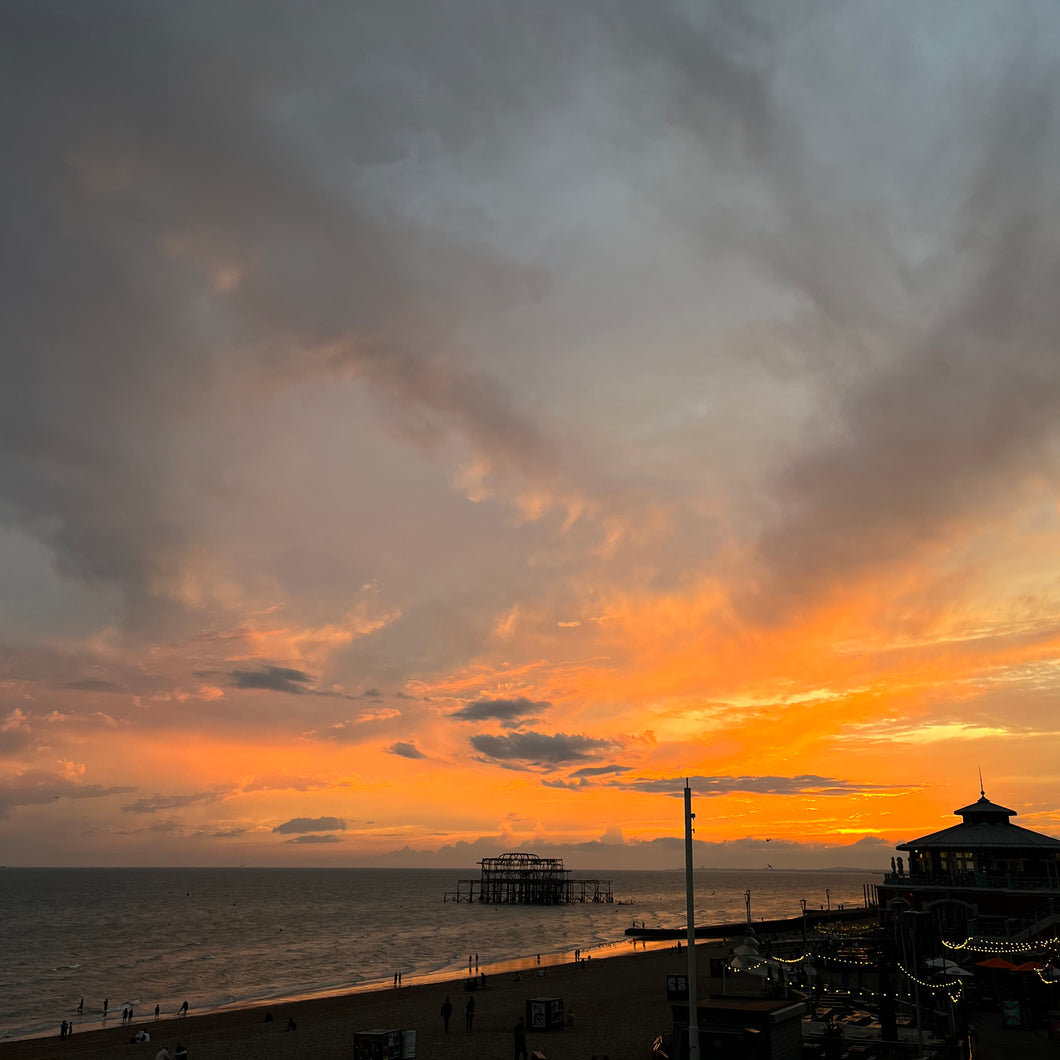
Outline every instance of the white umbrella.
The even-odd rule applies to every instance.
[[[927,967],[934,969],[939,970],[951,975],[968,977],[973,974],[960,966],[956,962],[944,957],[937,957],[926,962]]]

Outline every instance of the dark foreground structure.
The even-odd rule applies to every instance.
[[[1057,937],[1060,920],[1060,840],[1013,824],[1014,811],[989,801],[983,791],[977,801],[954,811],[963,822],[898,846],[908,854],[908,870],[899,863],[876,890],[884,923],[920,921],[918,935],[936,945],[943,939],[979,944],[984,952],[1013,952]]]
[[[553,905],[590,902],[595,903],[610,903],[614,902],[610,880],[586,879],[578,880],[571,878],[571,871],[564,868],[562,859],[540,857],[532,853],[510,852],[495,858],[485,858],[480,861],[481,873],[479,879],[460,880],[456,891],[445,892],[442,900],[502,904]]]
[[[744,926],[744,940],[723,958],[712,958],[709,985],[697,998],[696,1013],[701,1056],[725,1060],[999,1060],[1011,1054],[1023,1060],[1060,1060],[1060,840],[1011,823],[1016,812],[989,800],[981,788],[979,800],[954,811],[961,822],[899,845],[889,873],[855,920],[834,915]],[[690,1017],[684,973],[666,978],[674,1029],[655,1059],[687,1060]],[[730,936],[736,925],[718,925]],[[671,980],[684,985],[671,990]]]

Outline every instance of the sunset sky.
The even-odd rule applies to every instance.
[[[569,868],[681,866],[685,777],[694,791],[698,864],[758,867],[888,866],[896,844],[953,823],[952,811],[986,792],[1028,827],[1060,837],[1060,4],[937,2],[362,0],[356,2],[7,0],[0,7],[4,123],[0,427],[0,863],[11,865],[464,865],[512,849],[566,857]]]

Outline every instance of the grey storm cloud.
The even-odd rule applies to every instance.
[[[513,291],[517,300],[546,283],[539,270],[508,261],[469,240],[447,241],[425,224],[386,209],[369,187],[380,168],[408,161],[422,149],[450,152],[468,149],[484,127],[501,130],[505,113],[522,108],[521,96],[496,93],[497,76],[547,85],[536,69],[539,58],[505,46],[516,27],[475,17],[459,35],[450,33],[452,11],[376,12],[354,8],[295,12],[278,3],[236,5],[227,13],[150,3],[99,21],[88,9],[55,7],[6,20],[3,48],[7,126],[18,146],[0,175],[0,193],[22,206],[6,233],[10,252],[0,278],[11,296],[3,348],[5,385],[0,396],[0,509],[47,544],[63,571],[121,589],[130,617],[158,620],[185,605],[166,577],[199,535],[180,510],[179,462],[196,454],[170,445],[175,431],[224,397],[203,389],[218,368],[219,345],[260,350],[243,379],[270,388],[277,369],[291,376],[348,372],[366,381],[386,403],[415,410],[407,429],[422,441],[456,428],[496,465],[523,463],[551,474],[556,458],[537,428],[487,373],[434,357],[439,321],[426,322],[419,335],[408,325],[420,303],[440,304],[444,295],[417,262],[447,260],[447,274]],[[351,167],[365,182],[325,179]],[[565,27],[551,17],[547,37],[558,43]],[[208,489],[220,487],[224,474],[207,470]],[[326,354],[294,357],[277,346]],[[538,19],[511,10],[529,29]],[[244,18],[259,27],[250,44]],[[240,62],[219,58],[236,48]]]
[[[610,781],[610,785],[628,790],[681,796],[687,783],[693,794],[703,797],[741,792],[762,794],[839,796],[862,792],[915,789],[918,785],[889,785],[869,784],[812,775],[780,776],[702,776],[649,779],[642,778]]]
[[[616,745],[615,741],[560,733],[550,735],[536,732],[527,732],[501,736],[486,734],[478,734],[468,738],[472,746],[481,756],[500,762],[550,768],[588,759],[601,752],[613,749]]]
[[[417,748],[414,742],[399,741],[391,745],[387,748],[387,752],[391,754],[410,759],[423,759],[427,757],[422,751]]]
[[[273,833],[288,834],[305,833],[321,831],[346,831],[347,823],[344,819],[335,817],[321,817],[312,819],[308,818],[295,818],[276,826],[272,829]]]
[[[523,697],[509,699],[499,698],[487,698],[473,700],[457,710],[450,713],[448,717],[465,721],[499,720],[503,722],[520,723],[538,718],[552,706],[548,701],[533,701]]]
[[[744,3],[702,5],[502,4],[486,19],[479,4],[294,6],[268,0],[222,6],[138,3],[102,19],[85,5],[26,5],[5,21],[0,65],[8,142],[0,194],[20,209],[6,224],[1,280],[8,296],[0,354],[0,515],[48,549],[62,573],[119,590],[129,629],[150,629],[210,603],[173,574],[210,538],[210,512],[189,513],[188,496],[217,505],[241,486],[194,428],[219,439],[233,402],[226,380],[247,400],[308,377],[356,379],[390,417],[389,430],[422,449],[458,436],[490,479],[593,494],[595,505],[629,505],[629,493],[576,464],[506,375],[502,354],[456,357],[451,339],[485,302],[498,312],[542,304],[562,285],[556,234],[610,262],[609,219],[591,211],[618,184],[699,249],[699,258],[660,277],[710,289],[715,261],[732,262],[792,318],[754,357],[778,383],[817,398],[803,436],[768,473],[769,506],[751,515],[761,575],[746,602],[761,615],[930,543],[973,511],[1053,476],[1060,407],[1059,321],[1054,308],[1060,256],[1051,221],[1059,165],[1052,42],[1060,30],[1056,4],[1032,1],[1013,11],[969,1],[887,5]],[[646,307],[621,291],[586,288],[587,317],[558,346],[571,350],[603,305],[614,318],[588,347],[599,348]],[[710,365],[723,405],[730,365]],[[763,426],[772,411],[766,402],[746,417]]]
[[[234,685],[238,688],[276,691],[294,694],[303,694],[310,691],[314,678],[301,670],[270,666],[260,671],[233,670],[230,675]]]

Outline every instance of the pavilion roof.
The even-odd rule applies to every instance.
[[[1000,822],[962,823],[897,846],[901,850],[920,850],[932,848],[942,850],[1011,849],[1031,849],[1060,851],[1060,840],[1004,821]]]
[[[945,850],[1010,849],[1043,849],[1060,851],[1060,840],[1013,824],[1009,820],[1017,812],[991,802],[981,790],[981,797],[975,802],[953,812],[963,818],[961,823],[898,846],[902,850],[932,849]]]

